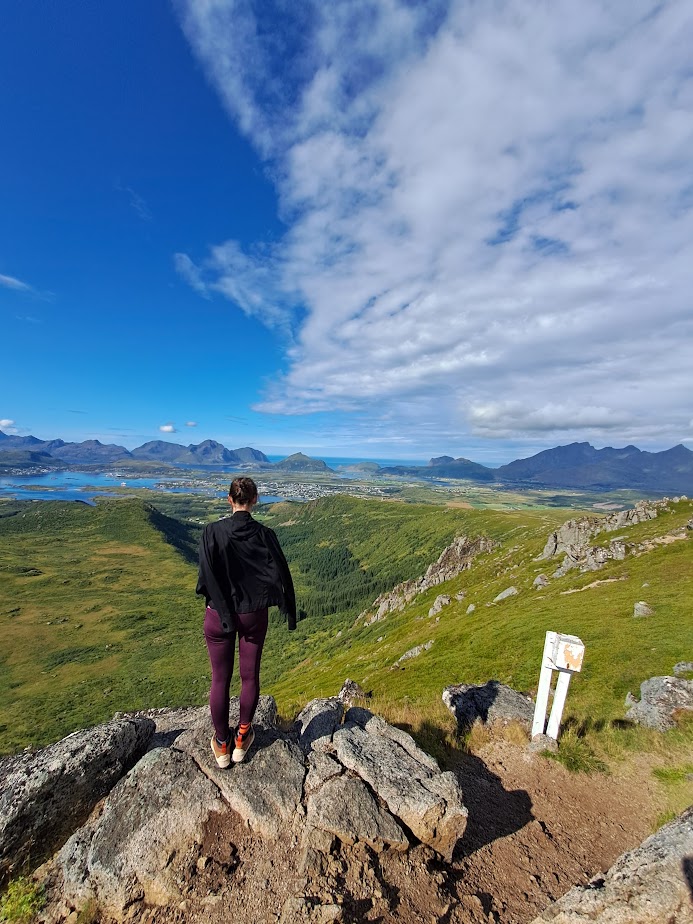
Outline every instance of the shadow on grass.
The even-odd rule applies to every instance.
[[[594,733],[602,732],[606,729],[621,730],[629,730],[637,727],[635,722],[625,719],[603,719],[581,718],[571,715],[566,718],[562,724],[562,733],[570,731],[578,738],[584,738]]]

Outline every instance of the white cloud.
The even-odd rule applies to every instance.
[[[13,426],[15,422],[14,420],[6,418],[2,419],[0,419],[0,428],[4,428]]]
[[[0,274],[0,286],[16,291],[25,292],[32,292],[32,287],[26,283],[14,277],[6,275]]]
[[[174,256],[174,263],[176,270],[192,288],[205,297],[210,297],[207,286],[203,281],[199,269],[187,254],[177,253]]]
[[[693,132],[692,18],[686,0],[641,0],[620,4],[504,0],[494,4],[420,4],[391,0],[260,6],[261,23],[241,0],[178,0],[185,33],[233,118],[271,167],[288,231],[276,246],[245,251],[234,240],[215,245],[197,263],[181,254],[178,269],[199,292],[219,292],[270,326],[287,329],[292,309],[301,306],[300,326],[287,346],[288,369],[268,389],[259,409],[282,414],[340,410],[367,414],[360,434],[453,433],[554,442],[557,437],[672,442],[689,433],[689,395],[693,363],[692,262],[693,196],[690,167]]]
[[[169,423],[159,426],[159,430],[164,433],[173,433],[177,432],[175,427],[172,423]]]
[[[193,428],[198,426],[196,425],[198,425],[196,421],[187,421],[185,425],[186,427],[190,427]]]

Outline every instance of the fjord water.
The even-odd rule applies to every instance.
[[[218,489],[208,484],[195,484],[184,478],[166,477],[153,478],[122,475],[114,473],[53,472],[39,475],[0,476],[0,499],[33,500],[78,500],[89,502],[93,497],[112,494],[114,488],[125,486],[126,488],[159,490],[167,493],[188,494],[204,494],[221,497],[225,495],[227,489]],[[269,504],[283,499],[279,497],[262,495],[261,502]]]

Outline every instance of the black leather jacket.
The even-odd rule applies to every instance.
[[[199,561],[199,574],[196,593],[205,597],[207,604],[219,613],[223,629],[228,632],[235,630],[234,613],[246,613],[276,605],[288,619],[288,627],[292,630],[296,628],[296,604],[293,583],[287,563],[274,531],[258,522],[246,511],[237,511],[231,516],[207,525],[200,540]]]

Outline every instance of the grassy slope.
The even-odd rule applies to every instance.
[[[612,562],[595,573],[570,572],[541,591],[532,590],[532,582],[540,571],[550,576],[560,562],[535,562],[547,536],[545,514],[502,514],[495,520],[488,512],[466,511],[465,519],[497,538],[506,533],[500,550],[479,558],[472,569],[420,596],[404,611],[366,628],[359,624],[338,638],[319,639],[301,666],[274,685],[279,701],[301,703],[308,691],[333,694],[347,675],[379,695],[416,702],[439,696],[443,687],[454,682],[483,682],[492,677],[531,692],[536,686],[544,634],[549,629],[580,636],[587,647],[584,671],[572,681],[566,713],[604,721],[622,716],[624,698],[629,689],[637,694],[641,682],[652,675],[671,674],[674,662],[691,659],[693,648],[693,542],[687,539],[620,562]],[[664,534],[684,524],[693,512],[692,502],[680,502],[670,513],[622,532],[633,542]],[[454,594],[464,589],[466,598],[443,609],[438,624],[426,614],[438,593]],[[404,671],[389,668],[408,649],[433,639],[433,648],[406,663]],[[633,619],[633,603],[643,598],[655,608],[655,615],[646,619]],[[497,604],[491,603],[496,595],[512,584],[521,592]],[[563,593],[608,578],[620,579],[576,593]],[[470,602],[477,606],[473,614],[465,614]],[[388,553],[385,535],[380,553]]]
[[[204,701],[208,685],[208,665],[201,637],[199,605],[194,596],[195,569],[162,536],[156,526],[170,526],[181,549],[189,554],[195,540],[180,523],[171,523],[140,501],[104,501],[94,507],[68,502],[42,502],[0,506],[0,512],[21,511],[14,516],[0,516],[0,629],[4,642],[0,656],[0,751],[14,750],[27,744],[42,745],[80,727],[109,718],[115,711]]]
[[[375,692],[379,702],[442,722],[441,689],[448,684],[499,679],[530,691],[536,684],[544,633],[548,628],[581,636],[587,647],[585,668],[573,681],[566,710],[568,725],[611,729],[610,720],[624,716],[624,694],[654,674],[669,674],[675,661],[690,660],[693,652],[693,541],[681,541],[584,575],[574,571],[536,592],[530,585],[540,570],[550,576],[559,562],[535,562],[549,531],[567,517],[557,510],[503,512],[436,508],[336,497],[305,505],[277,504],[262,516],[277,531],[290,559],[301,599],[317,600],[339,587],[310,565],[316,549],[324,556],[345,548],[358,565],[350,570],[352,606],[302,623],[290,635],[275,617],[263,661],[263,690],[275,694],[284,715],[300,707],[311,697],[336,693],[347,675]],[[0,656],[0,751],[53,741],[71,730],[110,717],[115,710],[205,702],[210,675],[201,630],[201,608],[194,595],[196,531],[135,500],[100,502],[97,507],[57,502],[0,505],[0,630],[5,641]],[[422,573],[454,535],[486,534],[503,542],[499,551],[480,557],[471,570],[421,596],[404,611],[364,629],[354,616],[384,588]],[[671,513],[623,532],[631,540],[662,535],[691,518],[693,503],[680,502]],[[426,615],[437,593],[467,592],[464,601],[444,608],[437,623]],[[432,639],[433,647],[398,671],[389,668],[409,648]],[[643,598],[656,608],[654,617],[633,620],[633,603]],[[513,583],[519,595],[488,607],[495,595]],[[624,579],[567,595],[561,592],[611,577]],[[647,733],[624,731],[639,747],[648,744]],[[469,602],[477,609],[467,616]]]

